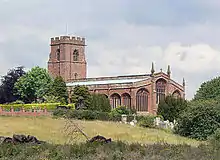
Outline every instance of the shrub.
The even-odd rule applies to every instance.
[[[84,102],[85,108],[88,108],[90,106],[91,100],[91,95],[87,86],[75,86],[71,99],[72,103],[77,104],[75,105],[79,104],[79,103],[82,99],[83,104]]]
[[[128,107],[122,106],[120,106],[116,108],[111,111],[111,114],[114,115],[123,115],[123,114],[127,115],[131,115],[137,112],[134,112],[136,111],[126,108]]]
[[[120,121],[121,119],[121,115],[113,115],[107,112],[103,112],[87,110],[68,110],[56,109],[53,113],[54,116],[56,117],[60,117],[76,119],[81,120],[94,120],[111,121]]]
[[[109,116],[107,112],[92,111],[90,110],[71,110],[67,112],[66,117],[69,118],[77,119],[81,120],[85,119],[83,120],[108,120],[109,118]]]
[[[173,122],[175,118],[176,119],[177,119],[181,112],[187,107],[187,103],[184,99],[180,98],[175,98],[172,96],[167,96],[164,101],[161,101],[158,106],[157,114],[163,116],[163,118],[166,120],[170,120],[168,121]]]
[[[94,110],[102,112],[109,112],[111,111],[111,107],[109,99],[106,97],[104,96],[106,95],[98,94],[92,94],[91,97],[91,102],[88,108],[90,110]]]
[[[208,136],[212,135],[220,126],[220,104],[217,102],[213,100],[201,100],[199,101],[195,101],[191,102],[187,108],[187,110],[182,113],[177,121],[177,124],[175,128],[175,132],[183,136],[194,138],[201,140],[206,140]]]
[[[53,111],[53,115],[56,117],[63,117],[67,114],[67,110],[61,109],[57,109]]]
[[[121,121],[121,114],[113,114],[112,112],[108,113],[109,112],[103,112],[88,110],[82,110],[84,109],[76,110],[70,110],[56,109],[55,111],[54,109],[53,115],[56,117],[60,117],[76,119],[81,120],[94,120],[109,121],[113,121],[117,122]],[[136,120],[139,121],[141,121],[143,119],[147,119],[146,116],[136,116]],[[134,116],[132,115],[127,115],[127,121],[130,122],[134,119]],[[150,122],[149,124],[151,124]]]
[[[151,128],[155,127],[154,126],[154,122],[155,116],[151,115],[146,115],[148,116],[142,116],[138,117],[138,125],[142,127]]]

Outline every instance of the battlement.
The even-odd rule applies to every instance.
[[[85,38],[78,37],[64,36],[59,36],[61,37],[57,37],[51,38],[51,45],[64,44],[72,44],[81,45],[85,45]]]

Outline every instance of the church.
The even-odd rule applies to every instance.
[[[162,71],[156,72],[154,68],[154,64],[152,63],[151,69],[148,74],[140,74],[115,76],[87,78],[87,66],[85,50],[86,45],[85,38],[77,37],[63,36],[51,38],[50,49],[50,54],[48,64],[48,71],[52,77],[61,76],[65,80],[68,90],[69,96],[73,90],[75,86],[80,85],[84,85],[88,87],[91,93],[103,94],[108,98],[113,109],[119,106],[124,106],[135,109],[139,113],[145,113],[156,114],[158,103],[168,95],[172,95],[176,97],[180,97],[185,98],[185,85],[184,78],[182,84],[178,83],[171,78],[171,71],[170,66],[167,66],[167,71],[165,72]]]

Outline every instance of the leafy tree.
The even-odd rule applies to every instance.
[[[90,95],[88,87],[84,86],[76,86],[73,91],[73,93],[71,99],[72,103],[76,103],[75,104],[79,103],[80,99],[83,100],[83,104],[84,103],[86,108],[88,108],[90,106],[91,102],[91,93]]]
[[[212,135],[217,129],[218,128],[220,128],[220,103],[214,100],[200,100],[196,101],[193,101],[189,103],[187,108],[180,116],[177,120],[177,125],[175,128],[175,132],[183,136],[194,138],[201,140],[206,140],[208,136]]]
[[[60,77],[56,77],[53,82],[51,86],[51,96],[57,97],[57,100],[62,103],[64,103],[64,104],[68,102],[68,96],[66,84],[62,77],[58,76]]]
[[[32,102],[38,102],[43,100],[43,97],[49,93],[50,87],[52,83],[52,80],[48,73],[46,69],[42,68],[41,68],[37,66],[33,68],[29,71],[18,80],[15,85],[15,89],[17,90],[17,94],[21,95],[21,96],[25,102],[31,103]]]
[[[91,103],[89,107],[87,108],[90,110],[94,110],[104,112],[109,112],[111,111],[111,107],[109,99],[104,95],[100,94],[92,94],[91,97]]]
[[[162,115],[165,120],[168,120],[172,122],[179,117],[179,114],[187,107],[187,103],[186,100],[185,100],[181,98],[176,98],[172,96],[167,96],[164,101],[161,101],[158,106],[157,114],[160,115]]]
[[[200,87],[197,91],[194,97],[194,100],[201,100],[214,99],[218,100],[220,97],[220,77],[216,77],[218,78],[215,78],[209,81],[202,83]]]
[[[10,69],[8,73],[6,74],[8,75],[3,76],[1,82],[2,83],[0,87],[0,101],[1,105],[3,103],[8,103],[18,100],[20,97],[20,95],[17,95],[13,93],[17,91],[13,89],[15,84],[21,76],[25,75],[24,67],[15,67],[17,68]]]

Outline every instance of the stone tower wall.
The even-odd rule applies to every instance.
[[[82,79],[86,78],[86,74],[87,66],[85,56],[85,40],[84,38],[76,37],[78,38],[67,36],[63,36],[59,37],[51,38],[51,46],[50,57],[48,63],[48,70],[49,72],[53,77],[60,76],[67,82],[71,81],[75,79]],[[74,50],[78,50],[78,60],[74,62],[73,54]],[[59,51],[59,57],[58,54],[58,49]]]

